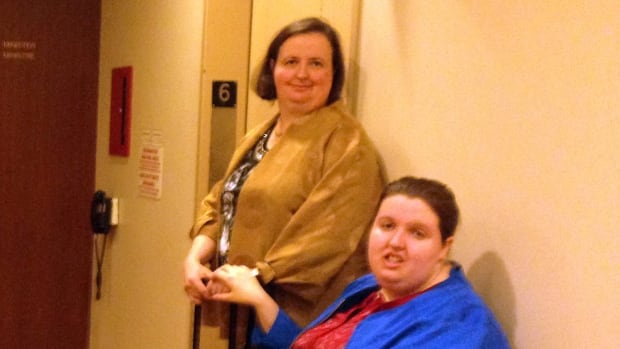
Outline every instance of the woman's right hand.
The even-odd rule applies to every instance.
[[[188,297],[193,303],[198,304],[202,303],[206,299],[205,295],[207,294],[206,282],[211,279],[212,271],[203,265],[197,260],[188,256],[184,263],[184,289]]]
[[[207,261],[211,259],[214,254],[215,248],[215,242],[211,239],[202,235],[198,235],[193,239],[192,246],[183,264],[184,270],[184,289],[190,300],[195,304],[199,304],[206,300],[207,290],[205,284],[212,278],[212,271],[203,265],[203,261]]]

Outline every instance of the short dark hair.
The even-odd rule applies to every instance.
[[[459,209],[454,194],[451,189],[444,184],[438,181],[430,179],[405,176],[388,184],[383,191],[380,198],[380,202],[391,196],[398,195],[404,195],[413,198],[419,198],[428,204],[439,218],[439,226],[443,243],[450,237],[453,236],[459,221]]]
[[[343,53],[341,48],[339,36],[335,29],[321,19],[314,17],[309,17],[294,22],[281,29],[272,41],[261,64],[260,71],[257,79],[255,88],[258,95],[265,100],[275,100],[277,96],[271,62],[276,62],[280,47],[285,41],[291,37],[299,34],[312,33],[319,33],[324,35],[330,43],[332,50],[332,56],[333,76],[332,85],[326,102],[327,106],[340,98],[345,78]]]

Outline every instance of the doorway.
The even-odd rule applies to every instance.
[[[2,123],[0,127],[0,150],[2,159],[0,163],[0,246],[2,282],[0,286],[0,348],[89,348],[89,310],[91,294],[92,240],[89,223],[90,200],[93,194],[94,182],[100,13],[100,0],[53,0],[33,2],[10,0],[0,4],[1,41],[0,72],[0,112]]]

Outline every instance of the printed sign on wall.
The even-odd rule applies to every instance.
[[[161,132],[152,130],[145,130],[142,134],[142,144],[140,153],[139,168],[139,194],[144,197],[155,199],[160,199],[162,192],[163,159],[164,151],[160,140],[161,136]]]

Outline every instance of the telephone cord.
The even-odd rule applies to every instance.
[[[105,253],[105,249],[107,240],[107,234],[98,234],[94,234],[94,240],[96,259],[97,263],[96,284],[96,298],[98,301],[101,297],[102,277],[102,273],[103,261]],[[99,250],[98,241],[98,235],[103,235],[103,244],[101,250]]]

